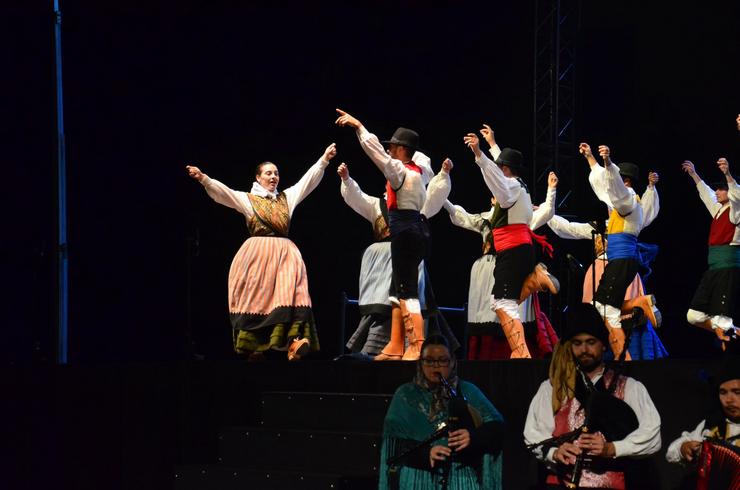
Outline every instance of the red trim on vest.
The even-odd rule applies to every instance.
[[[729,206],[724,211],[713,219],[710,228],[708,243],[711,246],[727,245],[731,243],[733,239],[737,225],[733,225],[730,221],[729,217],[730,213],[730,207]]]
[[[387,206],[388,210],[392,210],[397,209],[397,198],[396,191],[392,187],[388,180],[386,183],[386,198]],[[412,161],[402,164],[408,169],[414,171],[422,175],[422,169],[418,166]]]

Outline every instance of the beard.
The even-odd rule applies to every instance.
[[[577,358],[576,357],[576,362],[581,369],[586,372],[590,372],[601,364],[601,358],[597,358],[593,356],[587,355],[583,355]]]

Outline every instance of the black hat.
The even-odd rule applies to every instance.
[[[520,151],[510,148],[504,148],[501,153],[495,161],[496,164],[500,166],[504,166],[503,165],[516,168],[524,168],[523,157],[522,153]]]
[[[619,172],[622,177],[626,177],[630,178],[634,182],[640,181],[639,180],[640,171],[639,168],[636,164],[629,162],[618,163]]]
[[[394,133],[390,140],[382,141],[383,145],[394,144],[403,146],[415,151],[419,148],[419,135],[417,132],[407,128],[399,127]]]
[[[605,346],[609,346],[608,333],[605,324],[602,318],[595,307],[589,303],[577,303],[577,304],[569,306],[567,314],[567,324],[561,342],[565,342],[580,334],[588,334],[600,339]]]
[[[716,376],[714,376],[714,383],[717,388],[722,384],[728,381],[735,380],[735,379],[740,380],[740,361],[732,359],[734,360],[726,360],[723,364]]]

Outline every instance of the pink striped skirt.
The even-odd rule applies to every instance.
[[[289,238],[257,236],[246,240],[233,259],[229,273],[228,290],[229,310],[234,331],[235,347],[239,336],[245,339],[244,334],[249,333],[249,340],[242,350],[259,351],[269,348],[283,350],[294,336],[310,338],[312,350],[319,350],[311,306],[306,269],[299,250]]]

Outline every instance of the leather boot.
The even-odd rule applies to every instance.
[[[425,339],[424,332],[424,321],[421,313],[413,313],[409,311],[405,300],[400,300],[402,316],[406,334],[406,338],[408,341],[408,347],[402,356],[402,360],[407,361],[415,361],[419,359],[421,355],[421,347]]]
[[[621,307],[621,314],[627,314],[631,313],[631,310],[636,307],[641,309],[646,317],[647,317],[655,328],[659,328],[659,324],[654,311],[653,312],[653,307],[656,302],[654,295],[650,294],[650,295],[639,296],[630,300],[624,301]]]
[[[532,294],[539,291],[550,291],[551,294],[558,294],[560,287],[559,281],[549,273],[546,266],[542,263],[538,263],[530,274],[525,278],[518,303],[521,303]]]
[[[399,305],[395,303],[392,303],[391,320],[391,328],[390,341],[373,360],[377,361],[396,360],[401,360],[404,352],[404,329],[401,309]]]
[[[616,328],[611,326],[608,321],[604,320],[609,333],[609,342],[615,361],[618,360],[625,348],[625,334],[623,328]],[[628,350],[625,356],[625,360],[630,361],[631,357]]]
[[[519,358],[532,358],[526,343],[523,326],[520,320],[513,318],[506,313],[504,309],[500,308],[495,311],[500,321],[503,330],[512,352],[510,358],[514,359]]]

